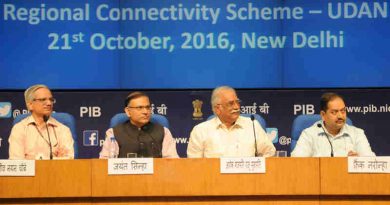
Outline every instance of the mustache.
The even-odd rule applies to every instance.
[[[230,112],[231,114],[238,113],[241,111],[239,109],[235,109]]]

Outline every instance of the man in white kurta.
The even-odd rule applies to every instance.
[[[230,157],[243,157],[262,156],[266,157],[273,156],[275,152],[275,148],[260,125],[256,120],[253,121],[249,118],[240,116],[240,102],[233,87],[223,86],[214,89],[211,102],[213,110],[216,116],[210,120],[201,123],[195,126],[191,133],[189,144],[187,150],[187,156],[190,158],[198,158],[205,157],[209,158]]]

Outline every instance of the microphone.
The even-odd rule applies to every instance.
[[[152,134],[149,133],[148,130],[150,127],[151,126],[150,123],[148,123],[141,128],[144,133],[148,135],[151,139],[152,140],[151,145],[152,157],[155,158],[162,158],[162,148],[160,148],[159,144],[155,139]]]
[[[49,116],[45,115],[44,114],[43,119],[44,120],[46,127],[49,141],[50,153],[50,160],[54,159],[53,158],[52,146],[50,137],[48,127],[47,122],[49,118]]]
[[[153,142],[151,144],[153,157],[162,158],[162,155],[158,145],[156,146],[155,142],[154,144],[154,139]]]
[[[250,116],[252,122],[253,128],[254,137],[255,143],[255,157],[256,157],[258,152],[257,151],[257,142],[255,130],[254,122],[255,118],[253,114]]]
[[[142,158],[146,157],[146,150],[145,146],[143,142],[139,142],[139,157]]]
[[[329,139],[329,137],[327,133],[321,123],[319,123],[318,122],[317,127],[322,128],[324,132],[327,137],[327,139],[330,145],[331,149],[331,157],[334,157],[333,148],[332,144]]]

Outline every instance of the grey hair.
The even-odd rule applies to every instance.
[[[29,87],[29,88],[25,90],[24,95],[26,106],[28,110],[28,103],[34,100],[34,94],[38,89],[45,88],[49,90],[50,90],[46,85],[40,84],[35,84],[37,85],[33,85]]]
[[[230,91],[234,91],[232,92],[236,93],[235,89],[229,86],[218,86],[220,87],[216,87],[212,92],[211,98],[211,102],[212,110],[214,113],[215,114],[214,108],[220,101],[220,93],[223,91],[229,90]]]

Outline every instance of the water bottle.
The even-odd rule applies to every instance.
[[[111,158],[116,158],[118,157],[116,151],[117,151],[116,148],[116,141],[114,136],[113,135],[110,139],[109,155],[108,157]]]

